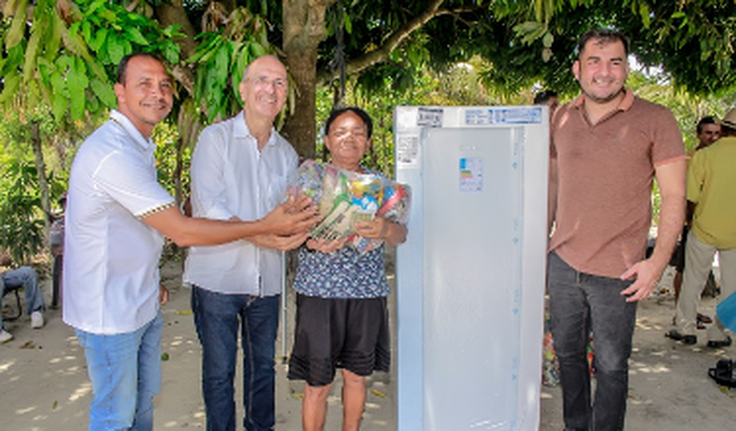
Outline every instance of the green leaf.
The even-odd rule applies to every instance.
[[[639,6],[639,12],[642,22],[642,23],[646,29],[649,29],[651,21],[651,17],[650,15],[651,13],[649,7],[646,3],[642,2]]]
[[[78,120],[84,115],[86,100],[85,92],[83,90],[81,93],[77,94],[69,99],[70,105],[70,113],[73,120]]]
[[[85,91],[88,85],[88,79],[86,75],[86,68],[82,59],[75,57],[66,76],[66,80],[69,91],[71,97],[69,97],[71,118],[75,120],[81,118],[84,112],[85,103],[86,99],[85,95]]]
[[[180,54],[180,48],[178,44],[172,43],[167,43],[164,52],[164,57],[168,62],[172,64],[176,64],[179,62]]]
[[[250,50],[248,44],[242,46],[236,59],[234,67],[233,76],[233,88],[237,88],[237,87],[242,79],[245,68],[250,62],[252,58],[250,54]]]
[[[15,75],[6,76],[4,79],[4,87],[2,93],[0,93],[0,103],[4,104],[10,101],[15,96],[16,96],[20,87],[21,79],[20,75],[15,74]]]
[[[46,33],[46,37],[44,43],[44,57],[48,60],[52,60],[58,55],[61,42],[61,35],[62,31],[61,27],[63,24],[61,18],[56,14],[52,14],[50,22],[50,31]]]
[[[517,25],[513,27],[513,31],[517,33],[529,33],[537,30],[542,27],[542,24],[536,21],[528,21]]]
[[[345,13],[343,18],[344,20],[344,28],[346,33],[348,34],[352,34],[352,21],[349,14]]]
[[[36,62],[38,54],[39,44],[41,37],[41,30],[35,28],[28,42],[26,49],[25,60],[23,68],[23,80],[26,82],[30,81],[37,64]]]
[[[117,105],[117,101],[112,85],[97,78],[92,78],[90,82],[90,86],[93,92],[100,100],[105,105],[109,108],[113,108]]]
[[[28,0],[20,0],[16,9],[17,14],[13,17],[11,25],[5,38],[5,46],[9,49],[19,44],[25,33],[27,17],[26,12]]]
[[[548,32],[543,36],[542,43],[545,48],[551,48],[552,45],[554,41],[554,36],[549,32]]]
[[[138,28],[127,28],[126,33],[129,40],[139,45],[148,46],[149,42],[147,40],[143,35]]]
[[[112,64],[118,64],[120,60],[124,57],[125,53],[125,48],[123,42],[114,33],[110,33],[109,37],[107,39],[107,49],[109,61]]]
[[[68,69],[69,70],[72,66],[73,68],[74,57],[71,57],[67,55],[61,55],[57,60],[56,64],[59,71],[62,75],[65,75]]]
[[[94,51],[99,52],[103,46],[106,40],[109,31],[105,27],[97,31],[94,38],[88,43],[89,47]]]
[[[92,33],[91,23],[86,20],[81,22],[82,35],[84,38],[85,42],[89,43],[92,39],[93,36]]]
[[[229,77],[230,49],[230,41],[221,47],[216,54],[215,61],[215,76],[218,83],[227,83]]]

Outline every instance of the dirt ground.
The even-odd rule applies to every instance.
[[[630,390],[626,426],[628,430],[719,431],[736,429],[736,391],[717,386],[707,376],[707,370],[720,358],[736,358],[736,346],[716,350],[705,347],[705,333],[700,331],[697,345],[685,346],[665,338],[674,310],[673,298],[669,291],[671,276],[671,270],[662,279],[660,293],[640,303],[630,374]],[[0,430],[85,430],[91,393],[82,351],[71,329],[61,322],[60,309],[46,312],[47,324],[42,330],[32,330],[27,316],[6,325],[16,338],[0,347]],[[178,265],[171,265],[164,274],[166,283],[171,289],[171,301],[164,309],[166,325],[162,341],[163,351],[169,358],[163,362],[162,393],[156,397],[155,426],[156,430],[204,429],[204,414],[199,384],[200,368],[199,344],[194,331],[189,304],[189,290],[181,287]],[[369,381],[367,406],[362,429],[367,431],[396,429],[395,373],[374,375]],[[300,400],[303,385],[289,382],[285,377],[285,366],[280,359],[277,364],[277,430],[300,430]],[[543,386],[541,394],[541,431],[562,430],[560,390]],[[332,390],[327,430],[340,430],[339,391]],[[703,313],[713,315],[715,301],[706,297],[702,306]],[[291,328],[292,315],[287,315],[287,334]],[[276,352],[281,356],[283,343],[279,339]]]

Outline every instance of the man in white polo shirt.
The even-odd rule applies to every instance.
[[[316,209],[304,198],[287,201],[259,220],[248,222],[233,222],[188,218],[181,213],[174,200],[157,181],[154,156],[155,145],[150,136],[154,126],[169,114],[173,102],[172,81],[164,65],[153,55],[136,53],[125,57],[120,63],[115,88],[119,108],[110,113],[111,118],[88,138],[78,151],[70,175],[66,219],[63,316],[65,322],[74,327],[85,353],[94,395],[90,408],[89,430],[151,430],[153,425],[152,396],[160,390],[160,338],[163,325],[159,307],[168,297],[159,291],[158,263],[165,235],[181,246],[218,244],[259,235],[279,235],[303,240],[316,220]]]

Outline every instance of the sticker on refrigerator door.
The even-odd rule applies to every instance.
[[[482,192],[483,186],[483,159],[475,157],[477,158],[461,158],[459,162],[459,177],[460,193],[477,193]]]
[[[403,134],[398,136],[396,140],[396,161],[398,165],[416,165],[418,161],[419,149],[419,137],[415,135],[407,135]]]
[[[420,107],[417,112],[417,125],[424,127],[442,127],[444,114],[444,110],[440,108],[430,108]]]

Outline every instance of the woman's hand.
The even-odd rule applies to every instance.
[[[341,248],[347,244],[348,237],[340,239],[330,241],[322,239],[315,239],[311,238],[307,240],[306,244],[307,248],[324,253],[331,253]]]
[[[402,243],[406,240],[406,235],[407,231],[405,226],[389,221],[382,217],[379,216],[369,221],[363,221],[355,223],[356,233],[364,238],[383,240],[392,245],[396,245]]]

